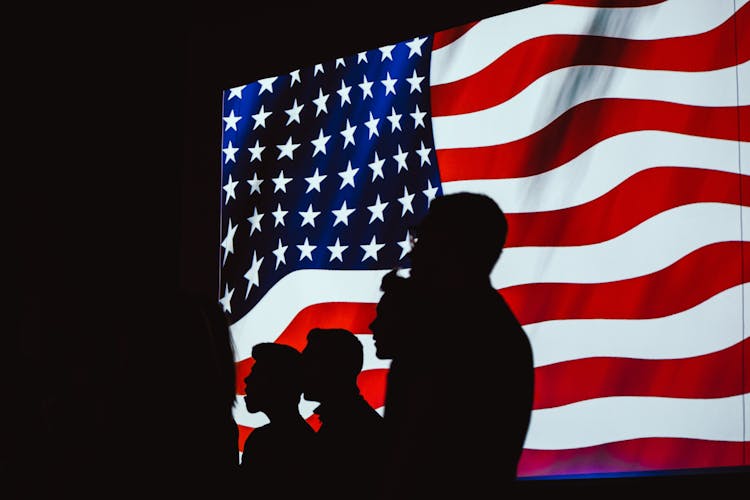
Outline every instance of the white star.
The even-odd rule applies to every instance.
[[[275,220],[274,223],[274,227],[275,227],[280,224],[285,227],[284,218],[288,212],[289,211],[282,210],[280,203],[277,203],[277,209],[271,214],[273,215]]]
[[[400,255],[399,260],[403,258],[407,254],[411,251],[412,247],[411,243],[412,239],[411,235],[407,229],[406,238],[396,243],[401,247],[402,250]]]
[[[400,143],[398,146],[398,154],[393,155],[393,159],[398,162],[398,168],[397,173],[403,169],[408,171],[408,167],[406,163],[406,157],[408,154],[408,152],[403,152]]]
[[[357,59],[357,63],[363,62],[367,63],[368,62],[367,57],[367,53],[366,51],[362,51],[358,53]]]
[[[279,263],[286,264],[285,257],[285,252],[289,246],[283,245],[281,240],[279,237],[277,248],[271,252],[276,256],[275,269],[278,269]]]
[[[366,245],[359,245],[365,252],[361,260],[364,261],[369,257],[376,261],[378,260],[377,257],[379,250],[383,248],[384,244],[378,244],[374,235],[373,235],[372,239],[370,243]]]
[[[346,199],[343,203],[340,210],[332,210],[332,213],[336,216],[333,226],[336,226],[340,222],[348,226],[348,217],[356,210],[347,208]]]
[[[235,97],[242,99],[242,92],[246,86],[247,85],[243,85],[235,87],[234,87],[230,89],[230,93],[227,99],[228,100],[230,100]]]
[[[226,251],[223,260],[223,264],[225,263],[227,258],[228,254],[233,253],[233,239],[236,232],[238,225],[233,225],[230,217],[229,221],[229,225],[225,239],[222,241],[221,245]]]
[[[354,188],[355,186],[354,181],[354,177],[360,168],[352,168],[351,161],[348,161],[347,169],[342,172],[337,173],[342,179],[342,181],[339,189],[343,189],[344,186],[348,184]]]
[[[262,161],[261,156],[261,154],[265,148],[265,146],[261,146],[259,142],[260,141],[256,139],[256,141],[255,146],[246,149],[251,152],[251,157],[250,162],[251,162],[257,159],[257,160]]]
[[[436,196],[438,189],[437,187],[433,187],[431,184],[430,180],[428,178],[427,185],[427,189],[423,190],[423,194],[427,197],[427,202],[428,208],[430,205],[432,200],[434,200]]]
[[[281,170],[278,177],[272,179],[275,185],[274,189],[274,193],[280,190],[286,193],[286,184],[292,181],[294,178],[285,178],[283,170]]]
[[[416,69],[414,69],[412,76],[406,79],[410,85],[410,89],[409,93],[411,94],[415,90],[421,93],[421,88],[420,84],[425,77],[421,77],[417,76]]]
[[[248,184],[251,186],[250,195],[257,191],[259,194],[261,193],[260,188],[260,186],[263,181],[263,179],[258,179],[257,174],[257,172],[253,172],[253,179],[247,180]]]
[[[223,297],[219,301],[223,308],[224,312],[231,313],[231,307],[230,302],[235,289],[229,290],[228,285],[225,284],[225,292]]]
[[[313,227],[315,227],[315,218],[321,213],[312,210],[312,204],[310,204],[306,212],[297,212],[304,218],[301,224],[301,228],[307,224],[309,224]]]
[[[346,124],[347,124],[346,128],[340,132],[344,137],[344,142],[343,149],[350,143],[355,146],[354,136],[354,132],[357,126],[352,126],[347,118]]]
[[[395,87],[395,83],[399,80],[395,79],[392,79],[389,72],[386,73],[387,77],[385,80],[381,80],[381,83],[386,87],[385,92],[386,97],[391,91],[395,96],[396,94]]]
[[[276,145],[279,150],[279,154],[277,160],[282,158],[282,157],[286,156],[293,160],[293,152],[301,144],[292,142],[292,137],[290,136],[285,144]]]
[[[415,112],[410,114],[414,120],[415,122],[415,128],[418,128],[420,126],[425,127],[424,120],[423,122],[424,117],[426,114],[426,112],[421,112],[419,107],[418,104],[415,107]]]
[[[421,145],[420,149],[416,150],[417,153],[420,157],[420,166],[422,166],[426,163],[431,164],[429,157],[429,154],[431,150],[431,148],[426,148],[423,141],[421,141]]]
[[[351,86],[346,86],[344,81],[342,78],[341,83],[341,87],[340,89],[336,91],[341,97],[341,106],[343,107],[344,103],[346,102],[351,103],[350,97],[349,95],[351,88]]]
[[[223,188],[226,191],[227,195],[225,202],[226,205],[231,197],[235,199],[235,189],[239,181],[233,181],[230,173],[227,183]]]
[[[329,246],[327,247],[331,253],[329,260],[329,262],[335,260],[333,259],[337,259],[343,263],[343,251],[348,248],[348,246],[344,246],[340,244],[340,239],[337,237],[336,241],[334,246]]]
[[[401,130],[400,122],[401,114],[396,114],[395,109],[395,107],[392,107],[392,111],[390,115],[386,118],[391,122],[392,128],[392,132],[393,132],[397,129]]]
[[[300,262],[306,257],[311,261],[313,260],[312,255],[312,251],[317,247],[313,245],[310,245],[307,236],[303,245],[296,245],[300,252]]]
[[[415,38],[411,41],[406,43],[410,50],[407,59],[416,54],[417,55],[422,56],[421,48],[424,42],[426,41],[427,37],[421,38]]]
[[[326,113],[328,112],[326,102],[330,94],[323,94],[320,87],[318,97],[312,101],[316,106],[316,118],[320,113],[322,111]]]
[[[257,259],[256,253],[254,250],[253,254],[252,263],[250,267],[244,276],[248,281],[248,285],[246,291],[245,297],[246,299],[252,286],[259,286],[259,270],[264,258]]]
[[[265,128],[266,126],[265,120],[273,113],[271,112],[266,112],[263,104],[258,112],[258,113],[251,115],[255,122],[253,129],[254,130],[259,126]]]
[[[380,195],[378,194],[375,204],[371,205],[367,207],[372,213],[369,223],[371,223],[376,219],[380,219],[378,220],[384,221],[384,217],[383,213],[389,202],[382,203],[380,199]]]
[[[227,147],[222,149],[222,150],[225,154],[225,160],[224,162],[225,164],[231,160],[231,161],[236,162],[235,155],[235,154],[238,150],[238,148],[233,147],[231,140],[230,140]]]
[[[231,110],[230,115],[226,117],[222,117],[226,124],[224,131],[228,131],[229,129],[233,129],[237,131],[236,123],[243,117],[239,116],[235,116],[234,111],[235,110]]]
[[[299,117],[301,111],[305,104],[298,105],[296,97],[292,108],[285,110],[285,111],[289,116],[288,121],[287,119],[286,125],[288,125],[292,122],[295,121],[300,124],[300,115]]]
[[[323,130],[321,127],[318,138],[311,141],[315,148],[312,154],[313,158],[318,152],[322,152],[325,156],[326,152],[326,144],[331,136],[329,135],[327,136],[323,135]]]
[[[298,69],[291,72],[290,73],[291,79],[290,83],[290,87],[292,87],[296,81],[301,83],[300,74],[300,70]]]
[[[328,176],[326,175],[320,175],[317,167],[312,177],[307,177],[304,179],[308,182],[308,186],[305,193],[308,193],[314,189],[319,192],[321,191],[320,185],[322,181]]]
[[[397,200],[402,204],[402,218],[407,211],[413,213],[414,211],[412,206],[412,202],[415,195],[409,193],[406,186],[404,186],[404,195]]]
[[[335,68],[338,68],[340,65],[344,67],[346,66],[344,58],[337,58],[335,62]]]
[[[252,235],[256,229],[258,232],[262,232],[261,227],[261,220],[265,214],[257,212],[257,207],[253,207],[253,215],[247,218],[248,221],[251,225],[250,235]]]
[[[368,81],[366,75],[363,75],[363,82],[357,85],[362,89],[363,93],[363,100],[365,100],[368,96],[372,98],[373,98],[372,90],[371,89],[374,82],[372,82]]]
[[[379,124],[379,119],[374,118],[371,111],[369,113],[369,120],[365,124],[368,129],[368,139],[374,135],[379,136],[377,128],[378,122]]]
[[[324,73],[324,68],[322,63],[317,63],[319,64],[315,64],[314,69],[314,76],[316,76],[320,71],[320,73]]]
[[[260,87],[258,95],[261,95],[264,91],[268,91],[269,93],[273,93],[273,83],[279,78],[275,76],[273,77],[266,78],[258,81],[261,87]]]
[[[374,181],[377,177],[384,178],[383,171],[383,166],[385,159],[379,159],[378,155],[376,150],[374,158],[375,157],[374,161],[367,165],[373,170],[372,179],[370,180]]]
[[[387,45],[379,48],[381,52],[381,62],[387,59],[393,60],[392,52],[396,45]]]

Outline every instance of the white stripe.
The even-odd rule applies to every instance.
[[[633,439],[652,437],[684,438],[736,442],[743,442],[743,405],[748,405],[743,400],[743,395],[722,398],[699,399],[629,396],[608,397],[581,401],[559,407],[533,410],[524,448],[540,450],[571,449]],[[262,413],[251,414],[246,411],[243,400],[239,398],[234,410],[235,420],[239,425],[256,428],[268,422],[267,417]],[[302,399],[300,403],[300,414],[305,418],[310,417],[318,403]],[[377,409],[382,414],[382,407]]]
[[[435,149],[444,149],[489,146],[511,142],[528,136],[540,130],[569,109],[584,102],[607,98],[636,99],[654,100],[688,105],[712,107],[737,106],[737,72],[743,79],[750,78],[750,61],[738,66],[703,72],[685,72],[646,70],[605,66],[577,66],[563,68],[544,75],[506,102],[480,111],[457,115],[432,117]],[[750,104],[750,96],[742,95],[740,105]]]
[[[740,210],[743,218],[750,217],[750,208],[720,203],[697,203],[678,207],[660,213],[619,236],[601,243],[571,247],[518,247],[505,249],[491,275],[491,282],[499,289],[520,284],[535,283],[598,283],[616,281],[646,275],[665,268],[680,258],[701,247],[718,242],[740,240]]]
[[[650,397],[611,397],[586,400],[555,408],[533,410],[524,448],[529,449],[548,450],[571,449],[633,439],[650,437],[683,438],[735,442],[743,442],[743,395],[723,398],[709,399],[693,399]]]
[[[672,0],[658,5],[630,8],[591,8],[560,5],[540,5],[494,16],[481,21],[456,41],[431,53],[431,85],[447,83],[464,78],[480,71],[513,47],[527,40],[548,35],[589,35],[636,40],[651,40],[694,35],[710,31],[725,22],[733,14],[735,2],[738,9],[748,0]]]
[[[661,213],[618,237],[602,243],[573,247],[525,247],[505,249],[491,276],[492,283],[498,288],[524,283],[543,282],[593,283],[625,279],[650,273],[663,268],[695,249],[714,242],[739,240],[739,206],[717,203],[700,203],[678,207]],[[237,360],[250,357],[252,346],[262,341],[275,341],[300,310],[310,305],[335,301],[370,303],[378,302],[380,281],[386,271],[350,271],[300,270],[286,276],[247,314],[231,326]],[[741,208],[745,220],[750,219],[749,208]],[[702,231],[695,231],[695,227],[702,227]]]
[[[661,318],[647,319],[617,320],[613,319],[555,320],[523,325],[532,345],[535,366],[539,367],[561,362],[594,357],[611,357],[645,359],[673,359],[693,357],[719,351],[741,342],[743,338],[742,309],[750,310],[750,290],[747,285],[738,285],[719,293],[693,308]]]
[[[376,349],[374,343],[372,334],[359,334],[357,335],[363,346],[363,356],[364,358],[362,371],[377,369],[388,369],[390,366],[390,360],[382,360],[378,358],[375,353]]]
[[[368,271],[328,270],[298,270],[283,277],[256,305],[253,309],[230,327],[236,351],[235,358],[241,360],[250,357],[252,346],[260,342],[274,342],[299,312],[310,305],[329,302],[349,302],[374,303],[378,301],[381,294],[379,289],[382,277],[388,270]]]
[[[669,132],[646,130],[617,135],[601,141],[567,163],[555,169],[532,176],[517,178],[456,181],[442,183],[444,195],[462,191],[480,191],[492,197],[506,213],[524,213],[550,211],[579,205],[600,197],[636,173],[653,167],[670,166],[707,169],[734,173],[738,173],[737,141],[699,137]]]

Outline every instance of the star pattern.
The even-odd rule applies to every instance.
[[[395,267],[407,267],[412,238],[408,228],[416,225],[434,199],[442,193],[432,139],[429,96],[426,90],[429,78],[428,37],[420,37],[320,63],[225,90],[222,117],[222,229],[220,283],[222,308],[235,320],[248,312],[283,277],[299,269],[386,270]]]

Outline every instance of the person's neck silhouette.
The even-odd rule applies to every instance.
[[[314,430],[300,413],[299,407],[302,389],[301,353],[289,345],[268,342],[255,345],[252,351],[254,363],[245,380],[245,406],[250,413],[263,412],[269,419],[268,423],[253,430],[244,443],[238,488],[239,494],[262,498],[292,498],[305,495],[310,482],[308,462],[313,453]]]
[[[383,442],[383,418],[363,397],[357,383],[363,364],[363,346],[359,339],[350,331],[343,329],[323,329],[315,328],[308,333],[306,345],[302,352],[304,383],[303,398],[321,403],[314,411],[320,417],[320,427],[317,432],[316,461],[318,491],[327,499],[373,499],[379,484]],[[369,477],[362,476],[362,471],[368,471]]]

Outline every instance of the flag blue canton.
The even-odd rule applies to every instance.
[[[430,119],[429,71],[432,37],[426,36],[341,58],[226,90],[223,95],[221,287],[224,307],[233,322],[246,313],[284,276],[299,269],[381,270],[407,266],[411,228],[424,216],[432,199],[442,194]]]

